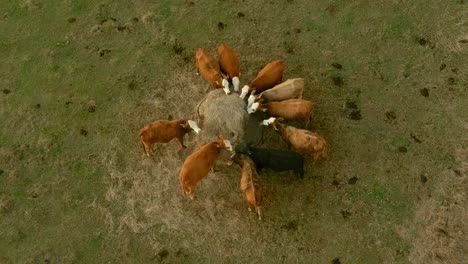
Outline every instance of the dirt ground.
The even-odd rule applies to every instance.
[[[0,263],[400,263],[468,263],[468,15],[468,4],[465,0],[442,1],[346,1],[342,0],[214,1],[17,0],[0,2]],[[197,137],[194,132],[185,137],[186,149],[180,151],[177,142],[156,146],[154,159],[146,157],[137,138],[140,128],[155,120],[193,117],[195,107],[208,91],[208,83],[195,74],[194,55],[197,48],[203,47],[213,53],[222,41],[233,47],[241,62],[241,86],[250,82],[265,64],[279,58],[286,62],[284,78],[305,78],[304,97],[314,102],[317,108],[310,129],[326,138],[330,145],[329,159],[315,163],[308,158],[303,181],[289,173],[262,172],[259,179],[265,195],[262,222],[247,210],[239,189],[239,167],[224,165],[197,185],[197,199],[192,202],[182,199],[177,175],[184,160],[195,148]],[[263,146],[286,149],[286,144],[271,130],[265,129]]]

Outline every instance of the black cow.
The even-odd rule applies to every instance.
[[[269,168],[275,171],[286,171],[293,170],[295,175],[296,175],[303,179],[304,173],[304,159],[299,153],[291,151],[286,150],[270,149],[257,148],[249,146],[245,154],[251,157],[251,159],[255,162],[258,173],[264,168]]]

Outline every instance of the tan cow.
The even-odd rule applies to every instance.
[[[185,134],[190,132],[194,129],[198,134],[200,130],[197,125],[195,121],[189,120],[188,121],[182,120],[160,120],[152,123],[142,128],[139,134],[139,138],[144,148],[144,150],[147,156],[153,155],[153,145],[156,143],[167,143],[176,138],[180,144],[181,148],[186,148],[183,142],[183,138]]]
[[[222,43],[217,49],[219,61],[220,68],[223,73],[228,76],[229,80],[231,80],[233,84],[235,93],[239,91],[239,85],[240,83],[239,78],[241,74],[240,71],[240,65],[239,60],[232,48],[226,44]]]
[[[220,71],[220,67],[218,63],[213,56],[204,49],[203,48],[199,48],[196,53],[196,66],[197,74],[199,74],[207,81],[208,81],[213,89],[223,88],[227,95],[229,92],[229,82],[223,78]]]
[[[271,62],[264,67],[257,75],[255,79],[250,83],[249,88],[249,92],[256,90],[258,93],[271,88],[281,83],[283,75],[284,69],[284,62],[281,60],[276,60]]]
[[[245,202],[247,203],[250,212],[252,206],[255,210],[259,220],[261,220],[261,214],[260,210],[262,197],[261,196],[261,192],[258,191],[254,184],[254,179],[258,179],[258,175],[256,171],[254,162],[247,156],[240,154],[235,154],[232,158],[233,161],[241,167],[240,184],[240,189],[243,194]]]
[[[259,111],[268,112],[270,116],[275,117],[281,117],[285,120],[299,120],[305,122],[305,127],[307,127],[311,119],[314,109],[314,104],[308,100],[302,99],[291,99],[279,102],[263,103],[263,99],[261,99],[257,102],[253,103],[251,107],[247,110],[249,114]]]
[[[269,89],[263,92],[256,97],[256,100],[263,99],[267,102],[280,101],[291,99],[301,99],[303,94],[304,86],[304,79],[300,78],[293,79],[289,79],[282,83],[277,85],[271,89]]]
[[[194,197],[194,190],[199,181],[203,178],[208,175],[209,172],[214,170],[214,166],[217,158],[223,148],[232,152],[232,147],[229,140],[225,140],[223,136],[219,134],[218,140],[204,145],[187,157],[182,166],[179,176],[180,185],[185,198],[188,195],[193,201]]]
[[[328,149],[329,147],[327,142],[324,138],[319,135],[308,130],[298,128],[280,123],[284,118],[276,118],[272,117],[262,122],[263,125],[270,126],[277,132],[288,145],[293,147],[299,152],[303,154],[313,155],[315,161],[320,158],[326,159],[328,155]]]

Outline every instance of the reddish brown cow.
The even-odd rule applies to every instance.
[[[239,78],[241,74],[240,71],[240,65],[239,60],[231,47],[226,44],[222,43],[217,50],[219,59],[219,63],[221,70],[232,82],[234,87],[234,91],[238,92],[239,88]]]
[[[314,104],[308,100],[302,99],[291,99],[279,102],[272,102],[263,104],[263,98],[257,102],[252,104],[252,106],[247,110],[249,114],[259,111],[267,112],[273,117],[281,117],[285,120],[300,120],[305,122],[305,127],[307,127],[311,119],[314,109]]]
[[[328,150],[329,146],[325,139],[319,135],[308,130],[303,129],[299,129],[295,127],[287,125],[282,124],[279,122],[283,121],[283,118],[270,118],[262,122],[263,125],[270,125],[282,138],[288,145],[294,148],[299,152],[303,154],[309,154],[313,155],[315,161],[321,157],[326,159],[328,155]]]
[[[204,145],[187,157],[182,166],[179,176],[180,185],[185,198],[188,195],[193,201],[194,197],[194,190],[199,181],[203,178],[208,174],[210,170],[214,170],[215,162],[222,149],[226,149],[232,152],[232,147],[229,140],[225,140],[223,136],[219,134],[218,140]]]
[[[145,153],[149,156],[153,154],[153,145],[156,143],[165,143],[169,142],[176,137],[182,149],[186,147],[183,142],[183,138],[185,134],[191,132],[193,129],[189,122],[195,122],[193,121],[188,122],[184,120],[160,120],[152,123],[148,125],[141,129],[139,136],[140,141],[143,145]]]
[[[276,60],[271,62],[264,67],[257,75],[255,79],[250,83],[249,87],[249,92],[256,90],[258,94],[263,91],[273,87],[276,85],[281,83],[283,75],[284,69],[284,62],[281,60]]]
[[[259,220],[261,220],[261,214],[260,210],[261,206],[261,199],[262,201],[261,193],[257,189],[254,184],[254,179],[258,178],[258,175],[256,171],[254,162],[248,157],[241,154],[237,154],[232,157],[233,161],[241,167],[240,185],[240,189],[243,194],[245,202],[247,203],[250,212],[252,206],[255,210]]]
[[[196,53],[196,64],[197,74],[201,74],[202,77],[207,81],[208,81],[213,89],[223,88],[223,78],[220,72],[220,67],[218,63],[213,56],[204,49],[203,48],[199,48]]]

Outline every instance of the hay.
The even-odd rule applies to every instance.
[[[198,123],[202,130],[197,138],[197,145],[200,146],[217,139],[217,135],[222,134],[226,139],[230,140],[233,147],[238,144],[241,144],[244,140],[244,133],[248,120],[249,116],[246,110],[246,103],[235,93],[228,95],[225,94],[223,90],[218,89],[212,91],[201,101],[197,110],[198,118]]]

